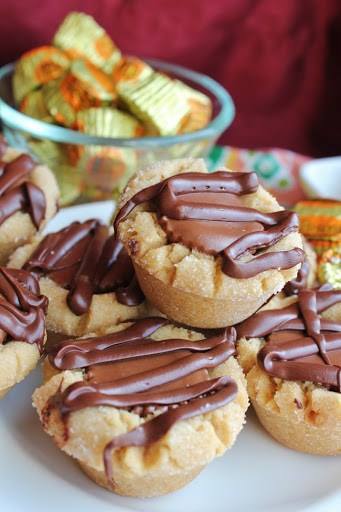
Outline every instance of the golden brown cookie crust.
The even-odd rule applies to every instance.
[[[248,317],[259,308],[274,294],[279,292],[288,281],[296,277],[300,265],[287,270],[268,270],[248,279],[233,279],[221,271],[221,259],[190,249],[179,243],[168,243],[166,234],[157,221],[156,214],[148,210],[148,205],[141,205],[132,212],[126,221],[121,223],[119,229],[120,236],[131,256],[141,287],[147,298],[155,307],[175,321],[202,328],[216,328],[237,323]],[[120,204],[122,205],[138,191],[169,176],[190,171],[207,172],[200,160],[192,159],[158,163],[137,173],[124,192]],[[245,206],[259,209],[263,212],[274,212],[282,209],[269,193],[259,186],[258,192],[240,197]],[[297,247],[302,248],[302,239],[298,233],[291,233],[265,252],[284,251]]]
[[[4,221],[0,226],[0,265],[6,264],[11,253],[17,248],[28,242],[32,237],[36,235],[37,231],[28,213],[17,212]],[[46,201],[46,214],[40,229],[43,229],[49,219],[53,217],[57,211],[59,199],[59,191],[56,180],[51,170],[47,167],[43,165],[36,165],[30,176],[30,181],[39,187],[43,191]],[[10,162],[24,152],[9,148],[1,159],[6,162]]]
[[[109,328],[132,319],[138,319],[147,316],[148,312],[148,307],[145,301],[137,306],[127,306],[119,303],[116,299],[115,293],[95,294],[92,299],[91,305],[88,312],[84,315],[78,316],[71,311],[66,302],[68,291],[61,287],[48,277],[41,277],[39,281],[41,293],[47,296],[49,300],[49,306],[46,319],[47,330],[56,333],[64,334],[67,336],[83,336],[92,332],[100,333],[105,331]],[[31,243],[19,248],[14,252],[9,261],[9,265],[13,268],[21,268],[31,255],[39,243],[42,238],[36,238]]]
[[[262,370],[257,363],[257,354],[264,344],[264,340],[260,338],[247,339],[243,338],[238,341],[238,360],[246,374],[249,397],[260,421],[264,427],[277,441],[294,450],[323,455],[334,455],[341,454],[341,393],[333,392],[321,386],[308,382],[286,381],[272,377]],[[322,313],[323,317],[339,321],[341,320],[341,304],[338,304]],[[297,297],[291,297],[282,302],[283,307],[297,301]],[[280,299],[269,303],[264,309],[276,309]]]
[[[35,368],[38,363],[40,358],[40,354],[36,344],[32,344],[22,341],[12,341],[5,344],[0,344],[0,399],[4,397],[11,388],[21,381]]]
[[[44,407],[50,397],[54,395],[59,388],[63,390],[72,383],[83,378],[81,371],[64,371],[54,376],[34,392],[33,403],[39,414],[45,429],[49,433],[60,448],[78,461],[86,473],[99,484],[119,494],[132,496],[147,497],[168,493],[182,486],[193,478],[215,457],[221,455],[233,445],[243,425],[248,404],[244,375],[235,358],[230,357],[227,361],[209,373],[211,377],[229,375],[238,383],[238,396],[231,402],[218,410],[176,423],[161,440],[147,447],[129,447],[114,452],[112,457],[113,477],[114,485],[108,484],[103,468],[103,448],[113,437],[137,426],[144,421],[140,416],[126,411],[103,406],[99,407],[91,407],[72,413],[69,419],[69,439],[65,441],[63,424],[57,411],[52,412],[44,426]],[[153,339],[182,338],[197,340],[202,338],[201,334],[172,326],[164,326],[153,335]]]

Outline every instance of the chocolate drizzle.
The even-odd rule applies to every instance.
[[[46,208],[46,203],[45,196],[41,189],[29,181],[29,176],[35,167],[35,163],[29,155],[23,154],[12,161],[8,163],[0,161],[0,225],[8,218],[18,211],[27,212],[30,216],[35,227],[38,230],[45,216]],[[1,148],[0,150],[0,158],[1,156]]]
[[[17,270],[0,267],[0,330],[4,333],[2,336],[4,344],[10,341],[24,341],[31,344],[36,343],[42,351],[45,334],[45,318],[48,302],[47,297],[40,295],[39,284],[37,280],[34,276],[23,270]]]
[[[300,269],[299,270],[296,278],[290,281],[286,284],[284,288],[284,292],[287,296],[296,295],[298,294],[299,290],[302,290],[307,287],[310,268],[309,261],[305,258]]]
[[[146,417],[153,412],[157,414],[129,432],[115,437],[104,449],[104,462],[108,478],[112,478],[111,456],[114,449],[130,446],[145,446],[155,442],[165,435],[175,422],[208,412],[225,405],[235,398],[237,391],[237,384],[229,377],[210,378],[207,370],[215,367],[222,363],[235,353],[235,344],[236,334],[234,328],[228,328],[222,333],[213,337],[199,341],[180,339],[153,340],[149,337],[161,327],[169,323],[165,318],[147,318],[138,322],[122,331],[100,337],[77,340],[67,340],[54,347],[49,355],[49,362],[60,370],[83,368],[84,380],[71,385],[62,393],[57,394],[49,405],[57,406],[64,418],[74,411],[87,407],[102,406],[109,406],[127,410]]]
[[[258,180],[255,173],[241,173],[220,171],[211,174],[195,173],[186,173],[174,176],[142,190],[133,196],[119,211],[114,224],[116,233],[120,225],[137,206],[150,201],[155,207],[160,225],[165,231],[170,242],[178,242],[208,254],[221,255],[223,260],[222,269],[225,274],[235,278],[249,278],[269,269],[288,269],[302,262],[304,258],[304,252],[299,248],[284,251],[261,253],[260,252],[273,246],[290,233],[298,230],[298,219],[296,214],[286,210],[270,213],[263,213],[255,209],[243,206],[239,196],[256,192],[258,187]],[[250,254],[254,255],[250,261],[239,261],[242,257]]]
[[[82,315],[89,310],[93,294],[115,292],[118,301],[128,306],[135,306],[141,303],[144,299],[135,279],[133,267],[130,259],[121,242],[113,236],[109,236],[108,228],[96,220],[92,219],[82,223],[76,222],[55,233],[47,235],[40,243],[23,267],[39,276],[48,276],[58,284],[68,290],[67,303],[72,312],[77,315]]]
[[[341,392],[341,322],[337,322],[320,317],[320,313],[332,306],[341,302],[341,291],[310,290],[306,289],[298,292],[298,302],[281,309],[261,311],[237,326],[238,337],[264,337],[267,342],[258,354],[259,365],[270,375],[287,380],[309,381],[320,384],[332,390]]]

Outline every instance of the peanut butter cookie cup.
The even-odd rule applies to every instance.
[[[295,278],[303,260],[302,239],[298,232],[298,220],[296,214],[282,209],[274,198],[260,186],[255,173],[239,173],[223,170],[208,174],[201,160],[190,159],[167,162],[160,162],[145,170],[139,172],[127,186],[120,203],[121,208],[115,219],[114,226],[132,259],[140,286],[148,300],[159,310],[177,322],[201,328],[217,328],[237,323],[248,317],[258,309],[273,295],[280,291],[288,281]]]
[[[0,144],[0,264],[6,264],[11,253],[18,247],[26,243],[41,230],[49,219],[54,216],[58,207],[59,191],[54,176],[48,167],[39,165],[28,155],[7,146],[3,138]]]
[[[255,315],[237,326],[239,361],[246,373],[249,395],[260,421],[268,432],[277,440],[292,449],[315,454],[334,455],[341,453],[341,291],[321,289],[317,290],[301,289],[296,297],[287,297],[285,306],[278,309],[271,302]]]
[[[0,399],[4,396],[13,386],[25,378],[38,362],[46,339],[45,317],[48,301],[46,297],[40,294],[38,281],[34,276],[23,270],[17,270],[0,267]]]
[[[296,278],[288,282],[285,286],[283,291],[286,296],[297,294],[299,290],[307,288],[311,288],[315,285],[316,281],[317,265],[317,259],[316,254],[310,243],[303,237],[303,248],[305,253],[304,260],[301,267],[298,272]]]
[[[47,328],[54,333],[59,333],[69,336],[80,336],[92,332],[99,332],[117,324],[132,319],[147,315],[144,297],[134,277],[134,270],[129,257],[122,243],[109,233],[109,228],[94,218],[82,223],[74,222],[65,228],[19,248],[11,257],[10,262],[11,267],[27,269],[38,277],[42,291],[49,299],[49,307],[47,317]]]
[[[118,494],[141,497],[149,497],[174,491],[189,482],[211,461],[232,446],[243,425],[248,402],[243,372],[233,356],[235,352],[235,330],[231,327],[212,337],[205,339],[199,333],[171,325],[165,318],[149,317],[134,324],[117,326],[114,332],[102,336],[61,342],[50,351],[46,365],[54,375],[34,392],[33,401],[45,430],[63,451],[77,460],[83,469],[95,482]]]

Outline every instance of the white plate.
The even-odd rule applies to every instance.
[[[119,497],[100,488],[87,478],[72,460],[55,447],[51,439],[43,432],[35,412],[31,406],[31,393],[40,382],[39,368],[0,402],[0,512],[68,512],[72,510],[79,512],[235,512],[333,512],[341,509],[341,458],[312,456],[288,450],[271,439],[261,428],[250,410],[247,423],[232,450],[211,464],[188,486],[172,495],[148,500],[142,500]],[[83,220],[96,216],[106,221],[110,218],[113,206],[110,202],[72,207],[62,210],[50,224],[49,230],[59,229],[71,220]]]
[[[337,157],[331,157],[311,160],[302,165],[300,172],[300,182],[304,191],[309,198],[314,198],[331,199],[341,201],[341,156]]]

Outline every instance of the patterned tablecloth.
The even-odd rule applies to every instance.
[[[273,148],[258,150],[241,149],[228,146],[215,146],[208,157],[210,170],[214,170],[222,166],[236,170],[242,171],[247,170],[256,172],[264,186],[275,195],[280,203],[286,206],[294,205],[296,202],[305,197],[299,183],[298,176],[301,165],[310,159],[307,157],[288,150]]]

